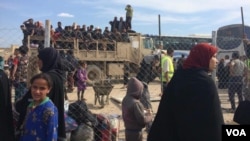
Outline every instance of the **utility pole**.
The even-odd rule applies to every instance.
[[[245,34],[245,30],[244,21],[243,8],[241,6],[241,11],[242,25],[242,38],[244,38]]]
[[[160,13],[158,16],[158,23],[159,29],[158,27],[159,31],[159,41],[161,38],[161,24]]]
[[[51,28],[50,30],[51,26],[50,21],[48,20],[46,20],[45,27],[45,34],[44,45],[45,49],[46,47],[50,47],[50,32]]]
[[[161,61],[162,57],[161,59],[162,55],[162,48],[160,48],[160,67],[159,65],[161,72],[160,70],[160,75],[161,89],[161,96],[163,93],[163,89],[162,74],[162,66]],[[158,46],[161,47],[161,18],[159,13],[158,18],[158,23],[159,35],[159,39]],[[163,47],[163,44],[162,45]]]

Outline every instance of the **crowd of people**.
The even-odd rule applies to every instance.
[[[150,102],[150,96],[147,86],[152,80],[150,75],[140,75],[140,71],[136,77],[130,78],[127,82],[127,92],[125,97],[122,102],[122,115],[124,122],[126,140],[141,141],[143,137],[143,128],[148,126],[148,135],[147,140],[166,140],[171,139],[200,141],[201,140],[221,140],[221,128],[224,123],[220,102],[216,85],[212,78],[209,76],[209,72],[214,71],[218,62],[216,58],[217,48],[206,43],[199,43],[192,48],[188,57],[184,60],[181,68],[176,70],[171,62],[174,50],[169,47],[168,53],[164,55],[160,54],[152,55],[146,57],[141,61],[148,69],[143,70],[143,65],[139,71],[146,70],[145,74],[154,71],[155,67],[159,65],[160,60],[162,65],[160,68],[164,70],[161,75],[164,88],[160,103],[154,119]],[[15,55],[12,63],[14,69],[17,62],[18,63],[15,73],[11,72],[9,77],[3,72],[3,58],[0,57],[1,95],[4,104],[1,108],[1,114],[7,116],[1,116],[7,128],[1,129],[1,133],[6,133],[8,136],[1,134],[2,139],[13,140],[18,134],[21,140],[32,140],[38,137],[41,139],[61,139],[66,138],[64,113],[65,74],[66,71],[63,65],[62,55],[56,49],[51,47],[42,49],[38,51],[38,58],[37,65],[40,71],[37,75],[33,75],[29,82],[23,76],[28,73],[18,72],[20,66],[26,68],[25,53],[19,56],[17,52],[24,52],[26,47],[22,46],[15,51]],[[85,73],[86,62],[79,62],[80,66],[78,68],[77,74],[79,81],[77,81],[77,89],[78,101],[84,101],[84,91],[86,87],[84,82],[86,79]],[[12,106],[10,98],[11,92],[11,84],[15,89],[15,95],[14,110],[19,113],[19,117],[15,126],[9,130],[5,129],[11,128],[13,124]],[[237,61],[239,55],[233,52],[231,66],[234,66],[238,64],[244,68],[246,66],[239,61]],[[19,78],[17,82],[10,83],[9,78]],[[24,82],[29,83],[31,87],[23,86]],[[15,131],[17,135],[10,137]],[[232,71],[231,74],[239,72]],[[22,71],[26,71],[26,69],[21,69]],[[231,103],[234,100],[230,99]],[[237,106],[235,112],[237,113]]]
[[[63,27],[63,23],[60,21],[57,22],[57,26],[54,29],[52,24],[50,29],[51,33],[51,42],[54,46],[54,47],[66,49],[74,49],[73,43],[67,42],[69,43],[63,42],[61,40],[79,39],[80,43],[79,44],[79,49],[92,50],[96,49],[96,46],[101,49],[105,48],[105,44],[99,43],[96,45],[96,41],[108,41],[109,43],[107,49],[111,51],[114,46],[114,42],[129,42],[129,38],[128,33],[136,33],[132,28],[132,23],[133,9],[131,5],[127,5],[125,9],[127,11],[125,20],[121,16],[119,20],[116,15],[113,20],[109,22],[110,26],[106,26],[104,30],[103,30],[97,26],[91,25],[87,26],[85,23],[81,25],[74,22],[72,25],[67,25]],[[23,33],[23,38],[22,43],[27,46],[28,40],[28,36],[32,36],[30,43],[32,47],[38,47],[43,48],[43,39],[38,37],[44,36],[45,32],[45,27],[41,21],[34,21],[33,17],[23,22],[23,23],[20,27]]]
[[[166,53],[159,53],[146,56],[142,59],[140,68],[136,77],[125,76],[124,88],[127,88],[126,94],[121,104],[122,116],[125,128],[125,137],[126,141],[143,141],[143,129],[147,126],[147,141],[154,141],[176,140],[183,141],[221,141],[222,137],[222,126],[224,122],[219,96],[216,84],[209,74],[216,69],[218,61],[216,57],[218,48],[207,43],[197,43],[191,50],[189,56],[181,61],[176,70],[173,61],[173,57],[174,49],[168,48]],[[67,99],[67,91],[72,92],[74,88],[76,79],[77,93],[77,101],[85,101],[84,92],[86,88],[86,82],[87,78],[86,71],[87,63],[82,61],[78,61],[73,55],[72,49],[67,51],[66,55],[63,51],[59,51],[52,47],[39,48],[37,58],[37,67],[38,71],[31,75],[28,70],[28,66],[33,58],[29,58],[26,38],[25,36],[23,43],[7,61],[10,67],[10,72],[8,76],[4,71],[4,59],[0,55],[0,119],[3,123],[0,127],[0,138],[3,140],[14,141],[44,140],[49,141],[55,140],[62,141],[66,140],[66,135],[65,112],[64,103]],[[249,119],[249,114],[241,114],[249,110],[249,104],[244,103],[244,107],[239,110],[234,101],[234,94],[237,93],[239,98],[239,102],[245,101],[242,95],[243,81],[242,81],[245,76],[247,81],[247,67],[245,63],[239,59],[239,53],[233,53],[231,61],[225,64],[229,66],[228,92],[232,110],[237,113],[234,120],[240,124],[250,124]],[[148,84],[153,81],[159,72],[162,84],[162,91],[160,103],[155,117],[153,117],[152,108],[150,101],[150,94],[148,90]],[[31,19],[24,22],[25,27],[21,26],[24,33],[27,31],[30,35],[42,35],[42,30],[35,31],[32,24],[33,20]],[[121,28],[122,30],[131,28],[132,14],[131,6],[127,5],[125,9],[127,12],[125,24],[127,28]],[[15,98],[13,106],[11,99],[11,89],[15,88]],[[116,28],[114,22],[110,22],[112,32],[117,31],[121,25]],[[18,119],[14,120],[13,110],[18,113]],[[63,33],[62,28],[56,28],[55,33]],[[40,44],[33,40],[33,44]],[[220,62],[225,67],[224,62]],[[38,21],[37,26],[41,25]],[[123,69],[127,71],[128,67]],[[240,122],[243,118],[244,122]],[[61,23],[58,22],[59,27]]]
[[[101,29],[92,25],[89,26],[83,25],[82,28],[74,23],[72,26],[66,26],[62,29],[62,23],[58,21],[58,27],[54,30],[51,24],[51,39],[56,45],[55,48],[52,47],[43,47],[43,40],[32,38],[29,43],[28,36],[35,37],[44,36],[45,29],[44,31],[43,23],[39,21],[35,22],[32,18],[25,21],[23,23],[20,27],[23,33],[23,37],[22,44],[19,48],[15,49],[14,54],[9,57],[7,61],[0,57],[1,64],[0,66],[1,98],[1,105],[0,109],[1,115],[7,115],[0,119],[5,123],[1,126],[0,135],[0,139],[12,141],[17,140],[23,141],[30,140],[66,140],[66,133],[64,101],[68,99],[67,92],[72,92],[76,84],[77,88],[78,101],[85,101],[84,92],[86,88],[86,84],[87,76],[86,72],[87,62],[79,61],[73,56],[72,50],[68,50],[66,54],[62,51],[55,50],[62,45],[56,41],[62,38],[76,38],[85,41],[91,39],[95,40],[106,39],[114,41],[124,41],[129,42],[127,31],[133,32],[127,25],[131,25],[132,16],[131,13],[132,8],[129,4],[125,9],[130,12],[125,16],[129,19],[119,21],[118,28],[116,26],[116,21],[113,22],[111,31],[106,27],[103,33]],[[38,56],[28,56],[29,49],[28,46],[35,47],[38,49]],[[12,90],[13,88],[15,91],[15,97],[14,101],[11,100]],[[6,63],[9,68],[4,68]],[[33,65],[34,69],[28,68]],[[13,116],[12,112],[13,112],[17,115]],[[18,115],[17,119],[13,118]],[[28,72],[32,69],[32,73]],[[76,79],[74,83],[74,75]],[[70,49],[72,47],[66,47]]]
[[[61,138],[66,138],[65,129],[64,111],[65,113],[64,104],[65,100],[68,100],[67,92],[72,92],[75,86],[77,87],[77,91],[82,94],[82,101],[85,88],[81,85],[86,85],[86,67],[84,67],[85,62],[79,62],[73,55],[72,50],[68,50],[64,55],[64,51],[58,51],[54,48],[50,47],[38,50],[38,58],[31,58],[35,56],[28,56],[28,48],[22,45],[14,51],[14,54],[8,58],[5,62],[1,56],[1,70],[3,70],[1,77],[1,86],[7,86],[2,88],[0,93],[8,97],[0,99],[6,100],[8,98],[10,99],[4,102],[11,102],[4,104],[11,104],[11,105],[2,105],[7,107],[12,109],[12,102],[14,102],[13,110],[18,114],[18,119],[14,119],[12,114],[12,123],[15,121],[13,128],[16,134],[16,140],[35,140],[36,136],[44,140],[49,140]],[[14,101],[10,101],[11,91],[14,88]],[[34,115],[39,115],[37,121],[39,122],[33,122]],[[74,73],[76,73],[78,79],[75,83],[73,77]],[[6,62],[9,67],[7,68],[9,73],[5,73],[7,69],[3,67]],[[37,130],[35,129],[42,125],[42,129]],[[31,133],[36,130],[37,135]],[[23,133],[24,129],[28,130]],[[46,126],[42,124],[46,122]],[[6,135],[10,136],[13,134],[8,134]],[[6,136],[6,140],[10,138]],[[4,111],[1,110],[2,115]],[[52,134],[47,135],[48,132]],[[41,115],[43,113],[46,115]],[[28,67],[32,66],[32,68]]]
[[[191,50],[189,55],[183,64],[183,68],[175,72],[173,76],[164,89],[162,97],[157,111],[156,116],[151,127],[147,140],[149,141],[158,140],[177,140],[210,141],[212,140],[217,141],[221,141],[221,128],[224,123],[220,102],[218,95],[217,89],[215,83],[212,79],[208,74],[208,72],[212,72],[216,67],[217,62],[216,55],[218,49],[215,47],[206,43],[201,43],[194,46]]]
[[[205,140],[209,141],[213,140],[220,141],[222,138],[222,125],[225,125],[223,117],[221,104],[215,81],[211,77],[210,73],[217,70],[216,69],[218,63],[217,56],[218,48],[207,43],[199,43],[192,48],[188,57],[186,58],[183,57],[178,63],[178,67],[175,68],[173,61],[173,54],[174,50],[172,48],[168,48],[167,53],[150,55],[144,57],[141,63],[141,67],[136,77],[137,78],[131,78],[127,84],[127,93],[122,104],[123,117],[125,124],[125,135],[128,140],[141,141],[143,128],[149,126],[147,140],[149,141],[160,140],[192,140],[196,141]],[[239,124],[250,124],[250,116],[248,111],[250,108],[249,91],[242,95],[244,81],[242,80],[248,81],[246,63],[240,60],[238,53],[232,53],[232,60],[227,64],[229,67],[228,89],[229,99],[231,107],[228,111],[234,113],[233,120],[234,121]],[[162,91],[161,98],[156,115],[152,121],[152,112],[150,108],[146,108],[141,99],[146,94],[140,89],[145,89],[145,84],[149,84],[156,77],[154,74],[158,65],[159,61],[161,61],[160,71],[161,73]],[[239,104],[235,104],[234,96],[236,92],[238,94]],[[142,113],[144,109],[144,118],[140,120]],[[129,111],[138,111],[135,113],[129,112]],[[126,104],[129,102],[133,102],[133,104]],[[132,123],[136,120],[138,124]],[[142,104],[144,108],[140,108]]]
[[[245,57],[240,57],[238,53],[236,52],[232,54],[232,58],[230,61],[229,56],[230,55],[225,55],[225,58],[223,58],[219,61],[218,66],[217,76],[218,78],[218,88],[223,89],[228,89],[228,92],[229,100],[231,104],[231,111],[233,112],[235,111],[237,106],[235,104],[235,93],[236,95],[237,93],[239,102],[242,102],[243,100],[244,87],[246,87],[247,77],[248,73],[247,75],[248,69],[246,63],[245,64],[246,59],[243,58]]]
[[[53,48],[46,48],[39,51],[38,56],[38,67],[41,72],[37,75],[33,76],[28,82],[27,79],[27,70],[22,68],[27,68],[28,59],[24,59],[25,55],[20,57],[17,52],[26,47],[22,46],[20,48],[15,50],[15,54],[13,64],[14,69],[10,76],[11,80],[15,80],[12,84],[15,90],[15,100],[13,106],[16,112],[20,115],[14,127],[13,123],[13,119],[11,124],[5,126],[13,129],[9,131],[15,130],[16,135],[13,134],[13,132],[5,135],[2,139],[5,140],[14,140],[14,136],[17,140],[35,140],[38,138],[41,140],[56,140],[59,138],[66,138],[65,128],[64,113],[64,80],[62,66],[60,63],[60,57],[58,52]],[[11,84],[7,75],[4,84],[8,84],[8,87],[4,88],[5,89],[2,94],[6,96],[11,96]],[[27,87],[27,83],[29,83],[31,87]],[[1,113],[2,115],[7,114],[5,113]],[[1,131],[1,137],[2,135],[2,129]],[[21,72],[18,71],[20,68]],[[7,101],[11,102],[10,99]],[[10,105],[11,111],[12,109]],[[12,105],[11,103],[8,104]]]

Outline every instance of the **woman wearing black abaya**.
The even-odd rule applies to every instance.
[[[53,82],[53,86],[48,95],[50,99],[51,99],[58,109],[58,118],[59,116],[58,123],[58,141],[62,141],[66,140],[65,124],[64,115],[64,85],[63,83],[64,81],[62,69],[62,66],[59,53],[54,48],[48,47],[50,48],[45,48],[40,50],[38,54],[38,65],[41,72],[49,74]],[[21,100],[16,102],[15,106],[16,110],[20,113],[20,117],[19,126],[22,124],[25,116],[26,110],[26,108],[30,102],[31,96],[31,94],[29,90],[28,92]]]
[[[216,57],[217,48],[206,43],[198,44],[191,49],[190,54],[183,64],[183,69],[177,70],[170,82],[163,95],[158,108],[158,111],[154,120],[152,126],[148,135],[148,141],[221,141],[221,127],[224,123],[218,94],[216,86],[214,82],[208,73],[214,70],[218,61]]]
[[[12,111],[11,94],[10,85],[9,80],[7,76],[4,71],[4,62],[3,57],[0,56],[0,140],[7,141],[14,141],[14,131],[13,118]]]

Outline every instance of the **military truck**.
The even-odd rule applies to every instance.
[[[144,36],[139,33],[132,33],[128,34],[129,38],[129,42],[120,42],[105,40],[97,40],[91,41],[94,46],[91,50],[82,48],[81,45],[85,42],[81,40],[72,38],[70,39],[59,39],[56,41],[65,44],[69,44],[70,48],[56,48],[59,50],[65,50],[65,52],[70,49],[74,51],[74,56],[80,60],[86,61],[88,65],[87,69],[88,83],[91,83],[107,79],[119,79],[123,77],[124,72],[123,68],[125,63],[130,67],[130,72],[131,76],[137,73],[139,66],[140,68],[140,63],[144,55],[152,54],[153,46],[152,39]],[[30,41],[33,40],[43,41],[44,37],[29,36],[28,39],[28,43],[30,46]],[[37,48],[30,47],[30,53],[37,52]],[[114,47],[111,49],[107,47]],[[53,41],[51,44],[53,47]]]

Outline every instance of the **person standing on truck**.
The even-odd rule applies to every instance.
[[[34,34],[35,25],[34,22],[33,18],[31,18],[23,22],[24,25],[27,31],[28,35],[29,35],[33,36]]]
[[[131,5],[129,4],[128,4],[125,9],[126,11],[126,22],[127,28],[128,26],[131,30],[132,28],[132,23],[131,25],[133,14],[133,9]]]
[[[28,31],[25,26],[26,25],[20,25],[20,29],[21,29],[23,34],[22,45],[27,46],[28,44],[27,45],[28,41],[28,35],[29,35]]]
[[[157,76],[153,75],[154,68],[155,70],[157,65],[158,67],[160,60],[159,55],[148,55],[144,57],[140,64],[141,65],[138,73],[137,74],[136,78],[139,80],[144,82],[148,84],[148,83],[152,81],[156,78],[156,77]]]
[[[122,32],[123,28],[127,28],[126,21],[123,20],[123,17],[120,17],[120,18],[117,31],[119,32],[119,34]],[[121,36],[120,34],[119,36]],[[120,38],[120,40],[121,40],[121,39]]]
[[[57,26],[55,30],[55,33],[59,33],[59,35],[62,31],[63,33],[64,28],[63,30],[62,24],[59,20],[57,23]]]

